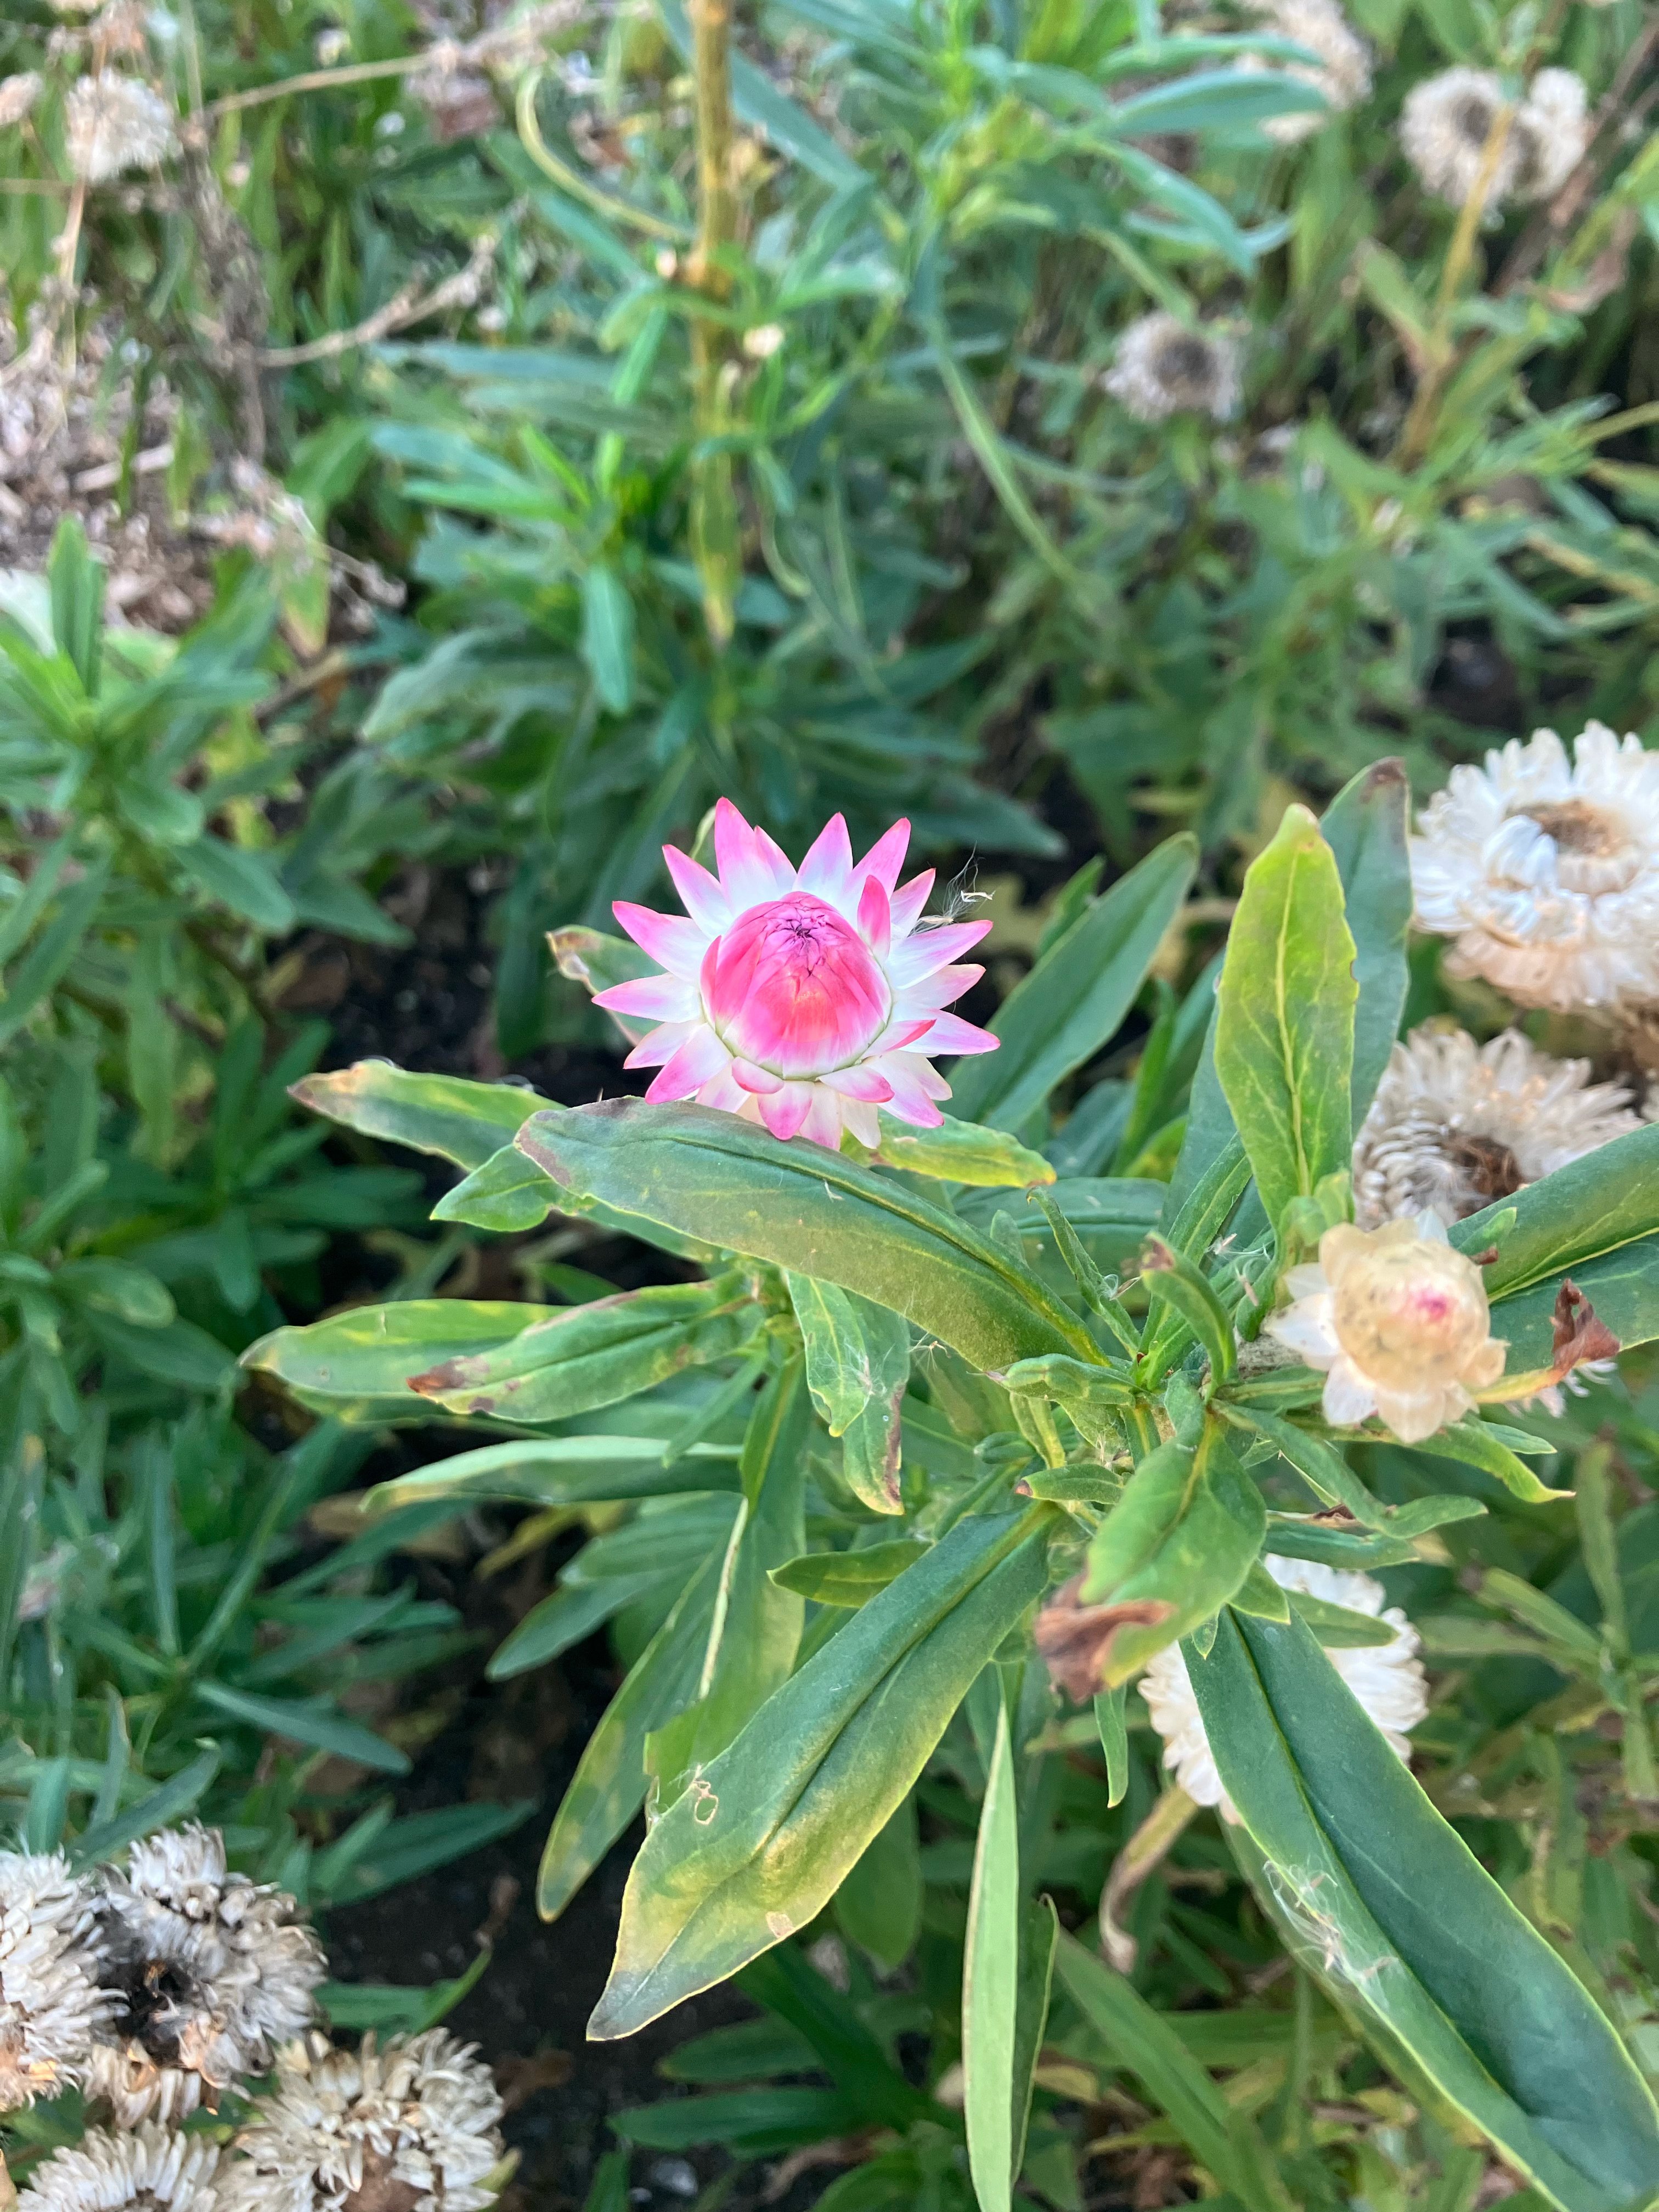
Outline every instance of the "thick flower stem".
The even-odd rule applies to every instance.
[[[723,649],[732,634],[735,599],[741,574],[741,544],[731,453],[717,444],[726,429],[732,368],[729,333],[714,317],[697,316],[690,323],[694,416],[699,448],[693,459],[690,529],[693,557],[701,580],[706,625],[716,651]],[[693,46],[699,211],[696,244],[684,266],[688,281],[711,302],[723,305],[731,289],[722,253],[736,235],[736,204],[732,179],[732,125],[731,84],[732,0],[689,0]]]
[[[1131,1972],[1137,1959],[1137,1943],[1122,1925],[1122,1915],[1135,1891],[1168,1854],[1198,1809],[1195,1801],[1176,1783],[1166,1790],[1114,1862],[1099,1906],[1101,1949],[1108,1962],[1121,1972]]]

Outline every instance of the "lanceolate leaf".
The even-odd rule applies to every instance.
[[[429,1410],[409,1388],[410,1378],[443,1361],[504,1346],[547,1316],[547,1308],[516,1303],[436,1299],[400,1301],[386,1306],[351,1309],[307,1327],[282,1327],[258,1340],[242,1354],[242,1364],[279,1379],[304,1406],[347,1419],[430,1419]]]
[[[1319,825],[1334,855],[1343,887],[1347,924],[1355,943],[1354,975],[1358,985],[1352,1094],[1354,1127],[1358,1128],[1368,1109],[1397,1036],[1409,981],[1406,945],[1413,907],[1407,847],[1409,786],[1402,763],[1394,759],[1378,760],[1352,780],[1328,805]]]
[[[1096,1357],[1091,1339],[1064,1305],[994,1243],[888,1179],[801,1140],[783,1144],[730,1115],[696,1106],[656,1106],[622,1098],[531,1120],[514,1141],[563,1188],[760,1259],[819,1278],[892,1309],[987,1371],[1048,1351]]]
[[[629,1879],[613,1972],[589,2027],[600,2040],[632,2033],[676,2003],[726,1977],[813,1918],[907,1793],[971,1681],[1043,1586],[1052,1508],[966,1519],[870,1602],[767,1701],[743,1732],[652,1828]]]
[[[947,1115],[939,1128],[918,1128],[884,1115],[880,1121],[881,1143],[878,1156],[884,1164],[910,1172],[967,1185],[1004,1188],[1054,1182],[1054,1165],[1002,1131]]]
[[[1007,2212],[1012,2204],[1016,2017],[1019,1958],[1020,1884],[1018,1811],[1006,1703],[998,1696],[996,1731],[981,1815],[970,1886],[962,1993],[965,2116],[970,2170],[980,2212]]]
[[[1496,1246],[1497,1256],[1482,1268],[1493,1310],[1493,1332],[1516,1343],[1516,1330],[1526,1329],[1528,1351],[1537,1335],[1537,1302],[1513,1307],[1508,1302],[1536,1285],[1548,1285],[1551,1296],[1561,1276],[1570,1273],[1623,1343],[1642,1340],[1620,1328],[1620,1317],[1649,1333],[1654,1295],[1644,1287],[1656,1261],[1638,1242],[1659,1233],[1659,1125],[1650,1124],[1595,1149],[1453,1227],[1452,1243],[1472,1255]],[[1513,1370],[1532,1362],[1516,1356],[1517,1344],[1509,1361]]]
[[[961,1118],[1016,1130],[1061,1079],[1110,1041],[1133,1002],[1152,956],[1186,894],[1197,859],[1196,842],[1185,836],[1170,838],[1087,908],[1010,994],[990,1026],[1003,1042],[998,1053],[957,1064],[951,1072],[954,1111]]]
[[[1188,1665],[1221,1778],[1266,1865],[1267,1883],[1307,1963],[1331,1981],[1344,2003],[1375,2029],[1392,2065],[1419,2073],[1487,2135],[1561,2212],[1631,2212],[1659,2191],[1659,2112],[1617,2034],[1558,1954],[1528,1923],[1433,1808],[1298,1620],[1281,1627],[1254,1617],[1224,1614],[1207,1659],[1187,1646]]]
[[[375,1510],[389,1511],[428,1499],[450,1497],[476,1502],[502,1500],[543,1505],[710,1491],[733,1491],[738,1487],[738,1455],[733,1447],[697,1443],[678,1454],[661,1438],[605,1434],[516,1440],[446,1457],[430,1467],[380,1486],[371,1495]]]
[[[1355,1007],[1354,945],[1344,918],[1342,889],[1334,854],[1306,808],[1291,805],[1273,842],[1250,866],[1232,928],[1218,994],[1215,1068],[1253,1169],[1264,1206],[1275,1224],[1291,1198],[1310,1194],[1323,1176],[1350,1166]]]
[[[890,1310],[811,1276],[788,1273],[786,1278],[805,1347],[806,1376],[814,1404],[832,1436],[843,1438],[843,1467],[848,1481],[861,1501],[878,1513],[890,1514],[902,1510],[899,1481],[901,1402],[909,1374],[910,1340],[907,1323]]]
[[[309,1075],[292,1086],[291,1095],[301,1103],[349,1128],[439,1156],[472,1171],[506,1145],[531,1113],[549,1109],[549,1103],[527,1088],[405,1072],[384,1060],[367,1060],[335,1073]]]

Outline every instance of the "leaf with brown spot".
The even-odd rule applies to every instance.
[[[1616,1358],[1621,1348],[1619,1338],[1600,1320],[1588,1297],[1568,1277],[1560,1284],[1552,1318],[1553,1346],[1553,1375],[1557,1381],[1563,1380],[1578,1364]]]
[[[1035,1644],[1055,1685],[1078,1705],[1086,1704],[1103,1686],[1111,1661],[1113,1643],[1121,1630],[1132,1626],[1157,1628],[1174,1613],[1176,1607],[1166,1600],[1147,1599],[1085,1606],[1079,1599],[1084,1577],[1079,1572],[1038,1613],[1034,1629]]]

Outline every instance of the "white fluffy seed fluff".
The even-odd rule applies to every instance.
[[[82,76],[71,87],[65,103],[65,137],[70,168],[76,179],[94,185],[135,170],[155,169],[174,146],[174,113],[167,100],[142,79],[106,69],[94,76]]]
[[[1455,206],[1466,204],[1483,173],[1489,140],[1511,97],[1497,73],[1460,64],[1415,85],[1403,104],[1400,130],[1402,149],[1426,190]],[[1509,199],[1529,202],[1553,197],[1580,161],[1588,144],[1589,126],[1585,85],[1571,70],[1540,70],[1514,111],[1488,185],[1487,204],[1495,209]]]
[[[94,2039],[106,2011],[93,1941],[94,1914],[89,1892],[59,1854],[0,1853],[0,2112],[13,2110],[82,2081],[91,2058]]]
[[[1217,421],[1229,420],[1237,410],[1241,391],[1238,349],[1232,339],[1213,331],[1188,325],[1173,314],[1160,310],[1132,322],[1120,336],[1112,367],[1103,380],[1104,388],[1137,420],[1156,424],[1182,410],[1206,413]]]

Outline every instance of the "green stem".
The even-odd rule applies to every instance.
[[[741,576],[741,543],[731,453],[715,443],[726,430],[732,359],[730,332],[711,315],[696,316],[690,329],[694,422],[702,450],[693,459],[690,529],[693,556],[701,579],[706,627],[715,652],[722,651],[733,633],[735,599]],[[711,305],[724,306],[731,288],[722,254],[736,235],[736,201],[732,182],[733,129],[731,82],[731,0],[690,0],[689,15],[692,34],[698,191],[698,223],[696,241],[684,269],[689,283]]]

